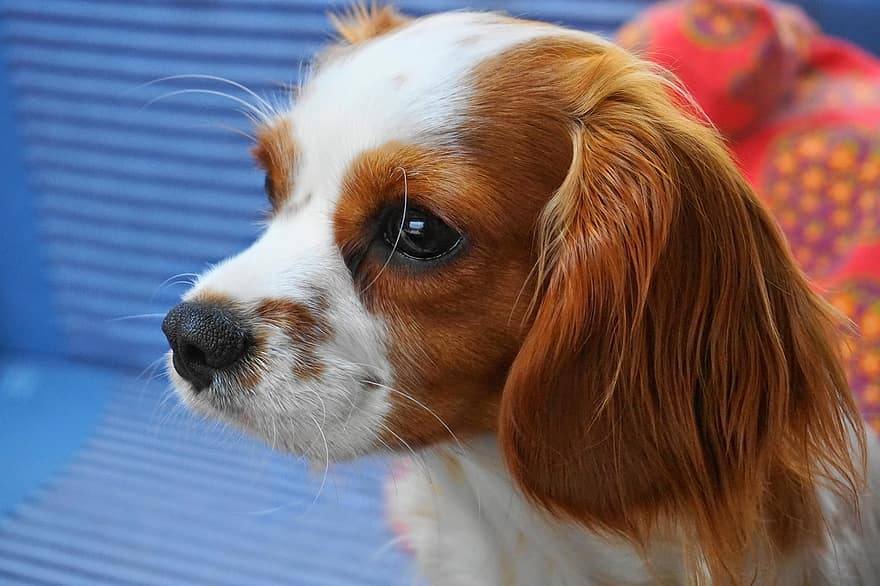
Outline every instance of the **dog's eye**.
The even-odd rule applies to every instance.
[[[413,206],[401,206],[387,214],[385,219],[383,237],[386,244],[395,252],[416,260],[433,260],[445,256],[456,249],[462,243],[462,235],[439,218],[426,210]]]
[[[266,195],[270,201],[274,201],[275,196],[275,192],[274,183],[272,180],[271,176],[267,173],[264,180],[264,191]]]

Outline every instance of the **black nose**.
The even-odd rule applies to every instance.
[[[223,305],[194,302],[185,302],[179,304],[170,310],[163,321],[162,329],[168,340],[173,353],[173,365],[178,374],[192,384],[195,389],[199,391],[210,385],[217,371],[232,366],[244,353],[249,338],[247,330],[233,311]]]

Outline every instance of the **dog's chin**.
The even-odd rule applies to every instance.
[[[274,450],[305,458],[319,463],[348,461],[361,456],[387,451],[378,436],[377,430],[383,427],[384,407],[382,399],[353,389],[330,388],[325,398],[317,390],[299,385],[279,384],[274,388],[262,386],[257,389],[246,390],[222,380],[199,390],[177,373],[169,356],[167,368],[169,378],[179,399],[188,409],[205,418],[220,421],[265,443]]]

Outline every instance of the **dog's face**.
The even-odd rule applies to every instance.
[[[450,14],[409,23],[402,20],[387,34],[331,50],[288,111],[279,112],[260,127],[255,155],[267,173],[266,190],[273,209],[267,230],[253,246],[203,275],[184,300],[212,307],[245,338],[232,344],[243,352],[231,364],[209,369],[186,363],[204,359],[183,347],[170,373],[182,397],[190,406],[255,432],[277,447],[318,458],[325,458],[325,440],[332,458],[345,458],[386,446],[403,449],[494,428],[501,386],[522,339],[523,314],[531,295],[527,277],[534,263],[531,235],[540,206],[563,180],[571,149],[560,128],[519,129],[517,122],[532,111],[509,111],[514,120],[499,120],[493,111],[500,89],[486,66],[511,47],[560,30],[504,20],[492,15]],[[186,324],[220,319],[190,305],[200,315],[171,317]]]
[[[266,171],[266,190],[273,209],[270,225],[254,245],[205,274],[162,324],[173,349],[170,373],[183,399],[194,408],[258,434],[275,447],[321,460],[346,458],[381,449],[406,450],[485,432],[497,433],[509,470],[526,494],[555,513],[641,541],[664,519],[685,519],[702,559],[716,577],[726,576],[760,533],[782,550],[819,528],[814,482],[825,475],[856,486],[849,433],[862,427],[837,356],[837,318],[813,292],[792,261],[780,233],[737,170],[714,131],[687,114],[688,102],[662,74],[620,49],[592,35],[485,14],[453,13],[410,21],[386,10],[358,13],[339,27],[347,42],[327,52],[289,110],[273,115],[258,130],[257,160]],[[787,495],[785,502],[768,501],[768,495]]]

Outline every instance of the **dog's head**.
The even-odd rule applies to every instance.
[[[814,512],[813,483],[822,476],[854,483],[848,433],[861,427],[836,354],[837,320],[795,267],[778,230],[732,163],[715,132],[686,113],[694,109],[665,77],[640,60],[596,36],[490,14],[455,13],[410,20],[386,10],[359,12],[338,24],[344,41],[323,55],[291,107],[259,127],[255,158],[265,170],[272,220],[256,244],[205,274],[163,324],[173,350],[171,375],[183,399],[194,408],[258,434],[278,448],[316,458],[345,458],[385,448],[412,449],[480,433],[498,433],[511,472],[528,496],[557,514],[639,540],[665,519],[683,519],[701,545],[706,564],[726,572],[757,530],[767,530],[778,544],[793,540]],[[780,491],[798,506],[767,500]],[[767,528],[776,506],[779,522]]]

